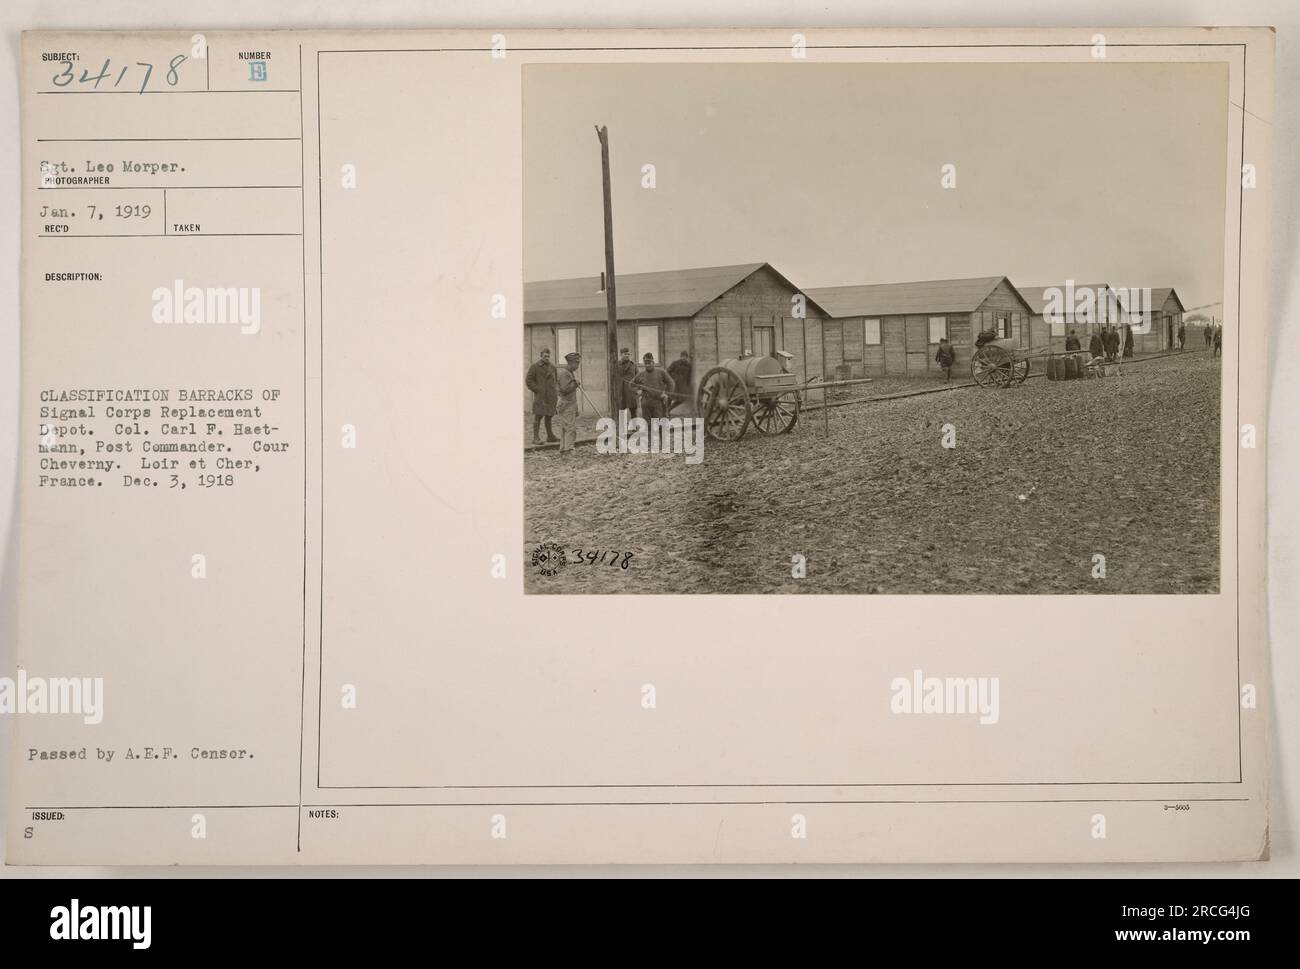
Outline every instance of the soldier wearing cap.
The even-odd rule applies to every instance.
[[[574,371],[579,367],[581,358],[577,351],[566,354],[564,366],[557,370],[558,415],[560,426],[560,456],[564,458],[574,451],[576,445],[577,427],[577,391],[581,385],[574,375]]]
[[[643,357],[644,368],[633,380],[634,387],[642,394],[642,415],[646,420],[665,417],[675,389],[675,383],[666,371],[656,365],[653,354],[648,352]]]
[[[617,365],[617,373],[620,379],[619,385],[614,394],[614,399],[618,405],[615,410],[621,410],[625,409],[629,411],[628,419],[637,418],[637,399],[636,388],[631,384],[637,374],[637,368],[630,355],[630,350],[625,347],[620,350],[620,355]]]
[[[692,388],[692,367],[689,352],[683,349],[679,358],[668,366],[667,370],[669,375],[672,379],[676,388],[683,394],[689,393]],[[671,411],[678,401],[670,404],[667,410]]]

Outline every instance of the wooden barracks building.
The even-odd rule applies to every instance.
[[[1122,329],[1132,321],[1132,309],[1139,309],[1148,316],[1149,327],[1134,326],[1134,350],[1138,353],[1160,352],[1176,346],[1178,328],[1182,323],[1185,310],[1174,288],[1150,288],[1150,307],[1130,307],[1133,290],[1117,289],[1106,284],[1074,284],[1075,293],[1087,288],[1108,301],[1109,314],[1104,322],[1117,324]],[[1049,320],[1046,315],[1048,308],[1047,291],[1054,287],[1066,293],[1065,283],[1040,286],[1020,286],[1020,292],[1035,312],[1031,323],[1035,346],[1042,346],[1044,339],[1050,339],[1052,350],[1063,350],[1069,330],[1075,330],[1084,348],[1088,347],[1090,337],[1099,324],[1099,316],[1095,313],[1091,324],[1073,312],[1073,308],[1067,305],[1065,312],[1059,320]]]
[[[1151,306],[1152,322],[1148,332],[1135,337],[1135,351],[1140,352],[1155,352],[1176,347],[1178,329],[1182,325],[1185,308],[1173,287],[1152,287],[1151,292]]]
[[[785,349],[794,354],[801,378],[821,372],[820,327],[826,315],[819,305],[767,263],[617,275],[618,345],[630,349],[638,367],[646,351],[652,353],[663,368],[686,351],[690,353],[695,381],[724,359]],[[565,355],[575,349],[583,355],[579,377],[589,401],[578,395],[579,413],[592,414],[592,406],[607,414],[606,296],[599,275],[587,277],[524,283],[525,369],[538,359],[541,349],[551,348],[556,366],[563,365]],[[803,302],[804,318],[796,316],[796,296]],[[531,408],[531,395],[525,390],[525,408]],[[806,371],[810,359],[816,362]]]
[[[1083,313],[1075,314],[1075,308],[1064,299],[1069,293],[1065,283],[1039,285],[1019,286],[1019,291],[1034,311],[1031,324],[1036,346],[1042,346],[1049,342],[1054,351],[1064,351],[1069,332],[1074,331],[1084,349],[1088,348],[1091,336],[1101,325],[1114,323],[1122,328],[1128,321],[1127,311],[1116,290],[1108,284],[1073,283],[1073,292],[1092,291],[1095,299],[1106,302],[1107,308],[1104,320],[1100,311],[1094,308],[1089,321]],[[1049,293],[1052,289],[1060,289],[1062,311],[1058,318],[1048,319]]]
[[[890,375],[926,375],[938,372],[935,354],[940,336],[954,344],[956,374],[968,372],[976,335],[986,329],[1022,347],[1063,350],[1066,334],[1073,325],[1086,349],[1090,332],[1070,319],[1054,325],[1045,318],[1044,287],[1017,288],[1004,276],[800,289],[767,262],[617,276],[618,346],[629,348],[638,367],[647,351],[665,368],[685,350],[691,355],[694,382],[724,359],[783,350],[794,355],[792,368],[803,382],[818,377],[828,380]],[[600,276],[524,283],[524,370],[548,347],[557,366],[575,349],[582,353],[580,414],[607,413],[606,297]],[[1184,309],[1173,288],[1152,289],[1151,330],[1134,338],[1137,352],[1154,352],[1174,345]],[[524,391],[525,411],[531,409],[531,393]],[[795,311],[802,295],[803,317]]]
[[[807,292],[832,318],[824,325],[824,374],[825,378],[889,375],[923,375],[940,369],[934,358],[940,337],[945,337],[953,344],[956,356],[955,373],[967,372],[976,335],[982,330],[991,330],[1024,346],[1030,346],[1032,308],[1005,276],[817,288]]]

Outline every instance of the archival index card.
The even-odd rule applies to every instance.
[[[0,705],[17,719],[7,860],[20,864],[728,862],[1247,860],[1267,857],[1264,445],[1273,33],[1265,29],[790,31],[35,32],[23,37],[23,348],[19,668],[0,682]]]

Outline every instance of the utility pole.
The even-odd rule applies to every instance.
[[[617,309],[613,232],[611,186],[608,135],[606,126],[595,126],[600,143],[602,166],[607,319],[608,407],[611,414],[615,416],[618,409],[616,402],[622,397],[618,364]]]

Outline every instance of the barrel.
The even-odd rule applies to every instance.
[[[775,376],[784,373],[780,358],[772,355],[752,356],[739,359],[733,358],[723,360],[720,365],[725,367],[734,373],[751,389],[761,384],[757,378],[761,376]]]
[[[1046,363],[1046,375],[1048,380],[1054,381],[1058,379],[1058,357],[1053,355],[1048,357]]]
[[[1069,380],[1074,379],[1078,379],[1080,374],[1077,356],[1071,355],[1065,358],[1065,379]]]

